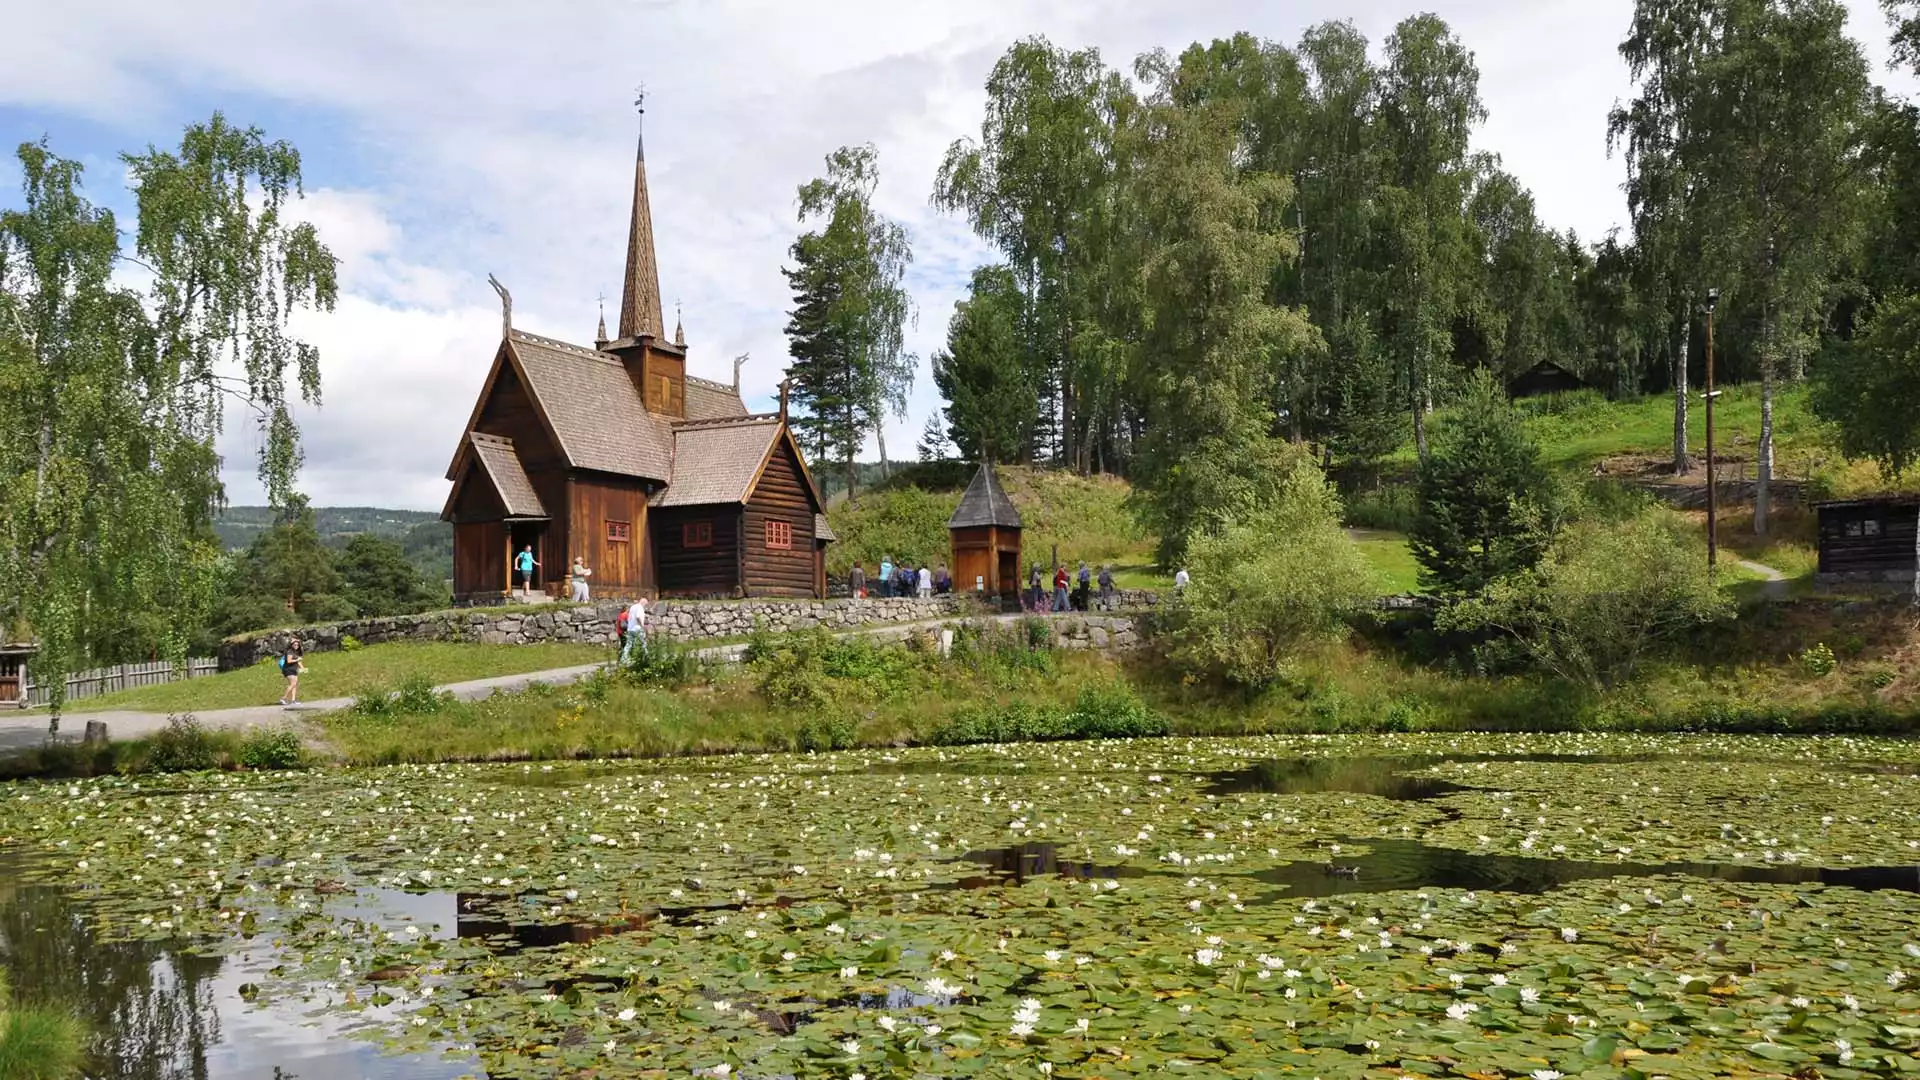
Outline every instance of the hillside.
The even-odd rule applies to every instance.
[[[441,581],[452,577],[452,528],[435,512],[362,507],[312,507],[316,531],[327,548],[343,548],[355,535],[368,534],[399,542],[413,566],[429,581]],[[214,529],[224,549],[243,550],[274,523],[275,510],[264,506],[230,506],[214,519]]]
[[[1108,476],[1087,477],[1032,467],[1001,466],[999,478],[1024,519],[1023,543],[1028,562],[1048,562],[1055,544],[1061,560],[1075,566],[1082,559],[1093,565],[1112,562],[1128,581],[1150,576],[1153,544],[1124,504],[1131,489],[1125,480]],[[828,547],[828,572],[839,577],[857,560],[872,572],[883,556],[932,566],[948,560],[949,542],[945,525],[972,473],[953,462],[902,467],[887,485],[829,506],[829,521],[841,541]]]

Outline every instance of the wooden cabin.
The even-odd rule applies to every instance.
[[[603,318],[591,348],[514,329],[509,294],[497,284],[504,306],[502,339],[446,474],[453,485],[441,516],[454,525],[454,584],[456,601],[500,598],[515,588],[514,556],[530,547],[538,564],[535,587],[546,596],[565,596],[574,559],[585,561],[593,596],[824,596],[824,503],[788,426],[784,390],[779,413],[750,415],[739,392],[738,362],[731,385],[690,376],[683,326],[665,338],[642,143],[637,155],[627,272],[617,338],[608,339]]]
[[[1016,602],[1019,594],[1022,521],[1018,512],[1000,484],[992,465],[983,463],[977,471],[947,525],[950,533],[952,570],[955,592],[971,593],[976,591]]]
[[[1917,496],[1891,496],[1816,503],[1818,556],[1816,584],[1824,588],[1862,588],[1909,592],[1920,594],[1920,500]]]
[[[1543,360],[1507,383],[1507,393],[1512,400],[1581,390],[1587,388],[1587,384],[1578,375],[1551,361]]]
[[[20,708],[27,708],[30,685],[28,675],[28,663],[39,647],[34,643],[9,643],[0,638],[0,707],[10,706]]]

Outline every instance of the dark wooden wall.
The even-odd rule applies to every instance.
[[[1912,570],[1916,568],[1916,532],[1920,530],[1920,506],[1895,503],[1860,503],[1841,506],[1822,506],[1818,508],[1819,573],[1840,573]],[[1878,535],[1866,535],[1868,521],[1878,522]],[[1849,526],[1854,526],[1858,535],[1849,535]]]
[[[503,366],[475,425],[475,430],[512,439],[519,459],[550,518],[534,549],[540,564],[540,586],[550,593],[560,593],[571,555],[568,545],[568,465],[546,430],[511,362]]]
[[[814,534],[814,515],[817,509],[789,439],[780,438],[743,511],[743,575],[747,595],[809,597],[818,595],[815,565],[818,555]],[[769,549],[766,544],[766,522],[786,521],[791,529],[791,549]]]
[[[609,596],[650,590],[654,585],[648,559],[648,507],[644,483],[639,479],[596,473],[577,473],[569,483],[568,523],[570,530],[566,562],[570,568],[573,556],[582,556],[593,573],[590,582],[596,593]],[[629,541],[619,542],[608,540],[607,524],[611,521],[629,522]]]
[[[504,522],[497,521],[457,522],[454,527],[454,575],[453,592],[456,596],[503,591],[507,578],[507,565],[505,555],[506,536]]]
[[[650,512],[655,584],[660,596],[735,596],[739,586],[739,546],[740,508],[736,505],[722,505],[657,509]],[[712,524],[712,546],[687,549],[683,544],[684,524],[702,522]]]

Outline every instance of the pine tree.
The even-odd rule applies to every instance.
[[[968,298],[957,303],[948,330],[947,348],[932,357],[933,378],[947,404],[948,433],[963,458],[974,461],[1010,462],[1019,458],[1030,445],[1038,390],[1021,337],[1023,298],[1012,272],[1002,265],[975,269]]]

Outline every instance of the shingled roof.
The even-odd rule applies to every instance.
[[[685,380],[684,396],[686,420],[700,421],[748,416],[746,406],[735,389],[725,384],[689,376]]]
[[[548,516],[520,461],[511,439],[470,431],[468,437],[480,467],[486,472],[500,498],[506,516],[510,518],[543,518]]]
[[[972,479],[948,523],[949,528],[992,526],[1020,528],[1022,523],[1019,513],[1001,486],[991,465],[983,464]]]
[[[515,330],[510,333],[509,345],[529,383],[533,397],[557,437],[562,452],[573,467],[661,480],[670,477],[672,447],[670,422],[647,411],[623,363],[616,356]]]
[[[668,487],[653,498],[652,505],[665,507],[744,502],[782,426],[779,416],[762,414],[733,420],[685,423],[673,427],[674,449],[672,477]]]

